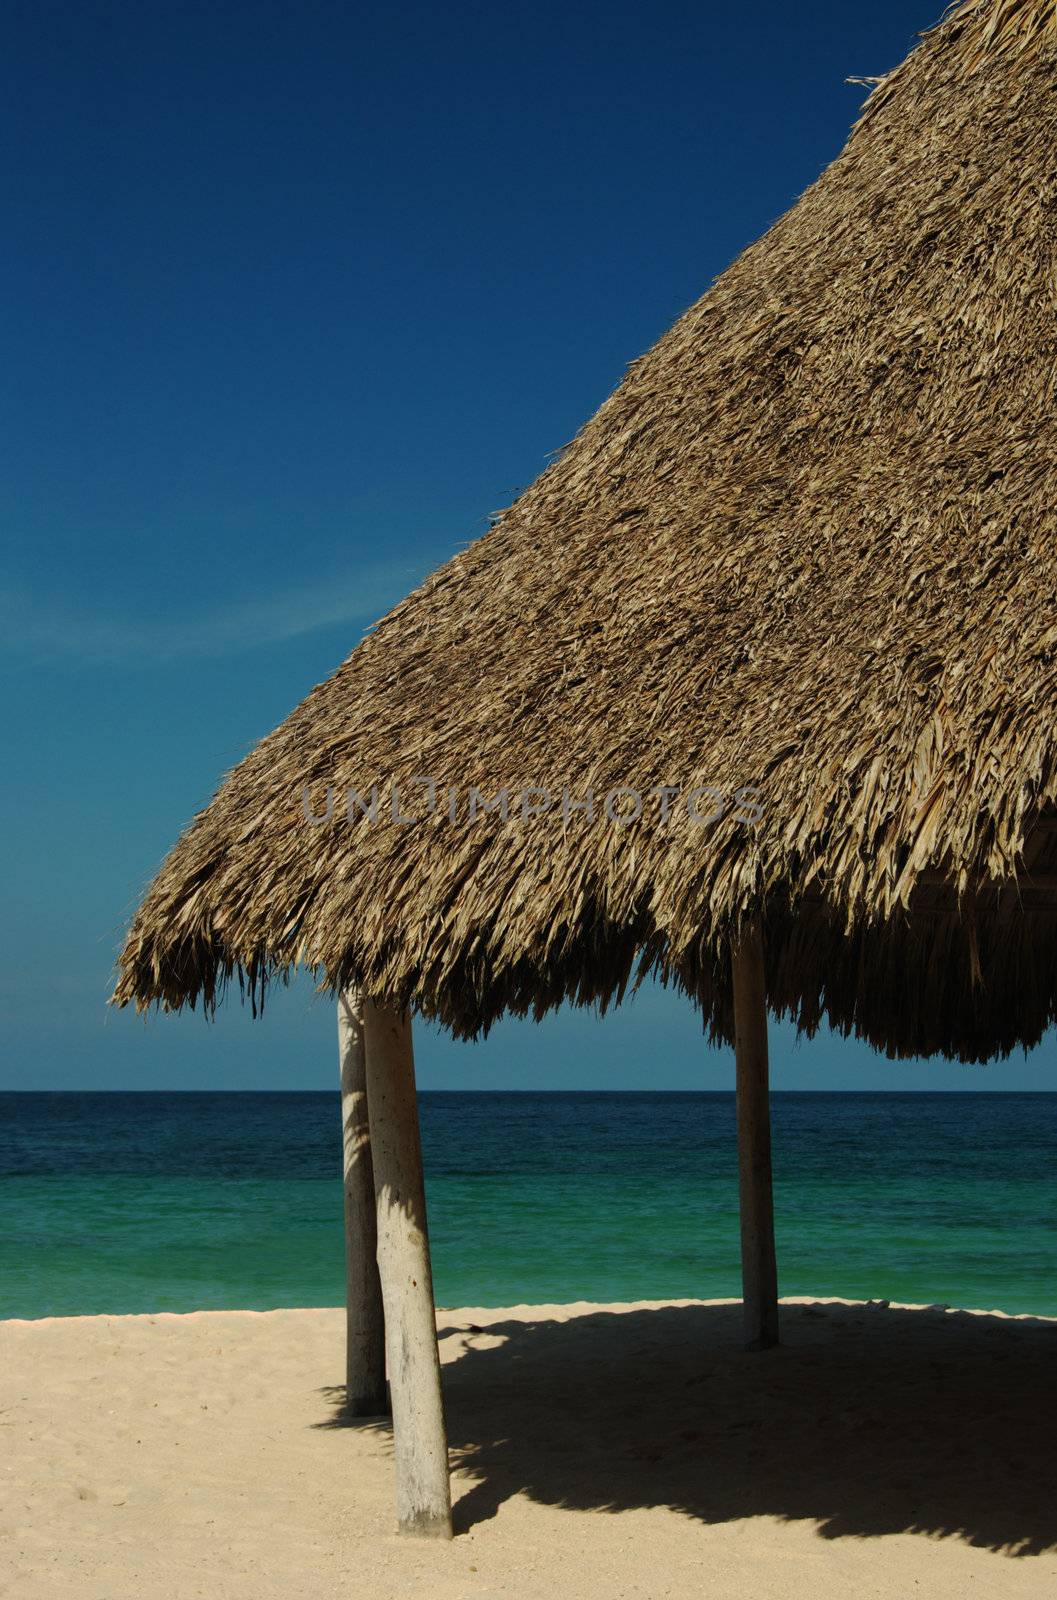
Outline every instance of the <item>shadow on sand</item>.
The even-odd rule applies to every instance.
[[[813,1520],[826,1538],[875,1536],[903,1532],[959,1537],[976,1546],[1025,1557],[1057,1546],[1057,1325],[960,1312],[824,1303],[783,1307],[783,1347],[761,1355],[740,1350],[740,1307],[695,1305],[575,1316],[568,1320],[490,1321],[479,1329],[458,1321],[440,1329],[451,1465],[473,1483],[454,1508],[457,1533],[493,1516],[502,1502],[519,1491],[547,1505],[599,1511],[665,1506],[711,1524],[754,1515]],[[339,1408],[324,1426],[346,1426]],[[342,1390],[324,1391],[340,1408]]]

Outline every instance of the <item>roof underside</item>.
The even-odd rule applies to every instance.
[[[1053,832],[1034,826],[1057,793],[1054,723],[1057,460],[1057,51],[1044,0],[984,0],[950,18],[874,93],[842,156],[643,358],[569,448],[490,530],[407,599],[232,773],[165,862],[129,932],[116,997],[119,1003],[213,1004],[233,974],[260,1000],[267,979],[307,964],[331,987],[351,981],[472,1035],[503,1013],[615,998],[637,972],[656,971],[694,996],[715,1034],[729,1036],[727,942],[747,914],[766,909],[769,1001],[810,1030],[825,1018],[899,1056],[942,1052],[976,1060],[1036,1041],[1057,1008]],[[644,797],[642,816],[625,826],[604,816],[604,796],[621,786]],[[512,815],[467,814],[469,789],[511,793]],[[685,798],[705,784],[722,791],[725,815],[704,824]],[[380,792],[380,817],[345,819],[344,800]],[[417,800],[418,823],[393,821],[392,787]],[[519,796],[546,788],[553,804],[522,818]],[[596,796],[596,815],[561,807],[562,793]],[[322,815],[328,788],[336,799],[330,824],[307,822],[303,797]],[[751,822],[732,797],[748,785],[763,815]],[[656,785],[678,790],[663,818]]]

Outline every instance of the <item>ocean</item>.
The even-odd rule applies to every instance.
[[[0,1317],[335,1305],[344,1299],[338,1093],[70,1093],[0,1093]],[[436,1297],[441,1306],[733,1296],[739,1293],[735,1111],[732,1093],[423,1092],[420,1098]],[[883,1298],[1057,1315],[1057,1093],[792,1093],[773,1095],[776,1228],[781,1293]]]

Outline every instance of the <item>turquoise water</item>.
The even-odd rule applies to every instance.
[[[0,1316],[339,1304],[343,1298],[339,1097],[327,1094],[0,1094]],[[722,1296],[739,1293],[734,1097],[721,1093],[425,1093],[420,1096],[437,1298],[441,1305]],[[784,1094],[773,1096],[776,1220],[782,1293],[874,1297],[1057,1314],[1057,1094]]]

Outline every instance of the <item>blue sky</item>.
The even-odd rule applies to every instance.
[[[843,80],[890,69],[935,15],[923,0],[872,7],[762,0],[749,10],[692,3],[356,5],[319,0],[16,1],[8,7],[0,81],[6,250],[0,272],[3,328],[0,635],[8,777],[0,792],[7,857],[0,979],[0,1087],[322,1087],[333,1083],[332,1009],[299,983],[257,1024],[235,1005],[210,1028],[197,1017],[142,1021],[104,1009],[114,955],[132,906],[169,845],[229,767],[335,667],[368,625],[527,485],[667,325],[798,196],[840,148],[864,92]],[[706,1049],[685,1001],[651,990],[613,1018],[565,1014],[542,1025],[504,1023],[484,1046],[456,1045],[423,1028],[417,1049],[423,1086],[730,1086],[730,1054]],[[827,1038],[799,1046],[779,1027],[773,1042],[778,1087],[1049,1087],[1054,1045],[995,1069],[888,1065],[864,1048]]]

